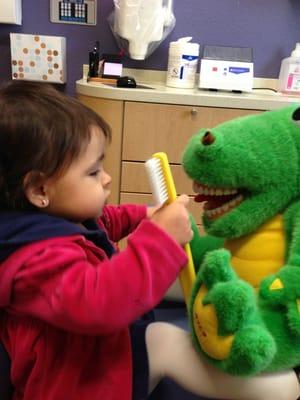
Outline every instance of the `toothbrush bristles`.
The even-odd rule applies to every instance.
[[[145,166],[146,164],[146,169],[148,173],[151,189],[155,203],[161,205],[165,203],[168,199],[168,191],[160,159],[154,157],[146,161]]]

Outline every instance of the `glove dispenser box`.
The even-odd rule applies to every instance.
[[[21,25],[22,21],[22,0],[0,0],[0,23]]]

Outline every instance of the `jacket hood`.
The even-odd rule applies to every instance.
[[[62,218],[50,216],[42,213],[34,212],[0,212],[0,264],[0,295],[0,307],[4,307],[10,304],[11,293],[15,275],[24,262],[22,256],[28,258],[28,252],[21,256],[20,252],[10,263],[10,255],[13,259],[13,253],[23,246],[32,243],[52,238],[79,234],[94,242],[97,246],[102,248],[109,257],[116,251],[108,238],[105,231],[100,228],[96,222],[90,220],[83,224],[86,227],[81,227]]]
[[[51,238],[71,235],[76,234],[81,234],[93,242],[104,250],[109,257],[113,254],[114,249],[107,237],[106,233],[100,229],[96,222],[91,220],[84,222],[86,229],[81,227],[62,218],[51,216],[43,213],[35,212],[2,212],[0,215],[0,263],[20,247],[30,243]]]

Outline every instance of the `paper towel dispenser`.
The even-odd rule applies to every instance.
[[[22,21],[22,0],[5,0],[0,1],[0,23],[21,25]]]

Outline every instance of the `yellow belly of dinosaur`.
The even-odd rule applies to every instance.
[[[240,238],[226,241],[224,247],[231,252],[231,265],[239,277],[249,283],[256,289],[263,278],[278,271],[284,263],[285,251],[285,245],[282,215],[278,215],[264,225],[254,234]],[[235,335],[218,336],[218,321],[213,304],[203,305],[202,301],[207,292],[205,285],[201,285],[194,302],[193,309],[194,329],[202,349],[211,357],[217,360],[223,360],[227,358],[230,352]]]

